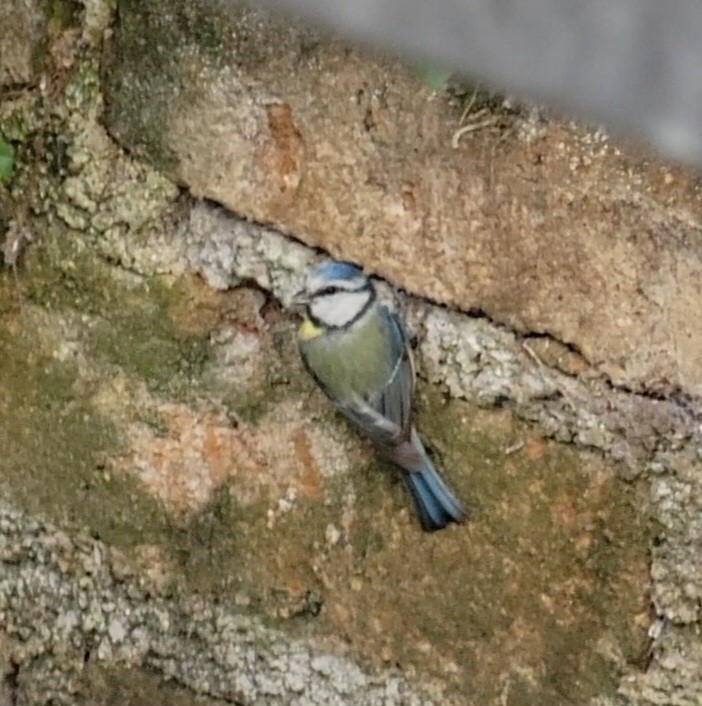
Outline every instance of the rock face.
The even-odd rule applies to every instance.
[[[0,8],[0,87],[8,87],[19,88],[35,81],[41,71],[43,43],[47,35],[46,17],[41,3],[30,0],[5,0]]]
[[[627,706],[701,702],[699,634],[702,579],[698,421],[694,399],[636,393],[636,387],[666,391],[672,380],[651,373],[670,351],[639,328],[653,319],[636,297],[651,295],[652,274],[639,292],[622,284],[675,243],[691,252],[696,194],[683,174],[627,159],[598,137],[553,122],[538,126],[540,137],[525,142],[526,121],[487,106],[469,120],[486,128],[450,139],[459,117],[444,96],[430,96],[402,67],[375,62],[299,28],[212,3],[119,1],[115,17],[110,4],[89,0],[50,25],[49,66],[34,87],[8,92],[0,103],[0,138],[15,146],[14,179],[0,188],[0,240],[5,257],[0,284],[0,700],[18,704],[179,703],[301,704]],[[305,374],[294,346],[295,317],[287,307],[306,270],[324,256],[305,242],[322,244],[419,293],[472,310],[469,314],[410,293],[401,301],[418,342],[417,426],[471,514],[472,522],[431,535],[421,533],[399,481],[336,414]],[[596,265],[618,273],[619,290],[603,274],[591,300],[634,317],[621,316],[619,340],[608,318],[589,308],[582,278]],[[547,320],[570,326],[581,350],[543,334]],[[613,358],[634,336],[653,357]],[[637,223],[647,238],[621,244]],[[613,386],[609,378],[632,380],[631,389]],[[237,215],[201,196],[213,197],[239,211]],[[623,206],[606,214],[596,209],[615,202]],[[605,247],[605,225],[618,226]]]
[[[460,112],[445,96],[434,96],[405,68],[394,62],[370,59],[291,25],[262,19],[251,12],[217,4],[145,3],[122,0],[107,74],[108,126],[125,145],[154,159],[196,195],[213,199],[249,218],[274,225],[312,246],[320,246],[335,256],[360,260],[368,268],[412,292],[466,310],[479,310],[517,330],[548,334],[581,352],[596,372],[629,389],[702,395],[702,325],[693,314],[700,298],[700,194],[695,178],[643,158],[622,154],[603,137],[570,126],[554,125],[533,139],[523,139],[524,124],[495,134],[477,131],[456,141]]]

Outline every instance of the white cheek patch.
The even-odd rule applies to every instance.
[[[368,290],[353,292],[340,292],[313,299],[310,306],[312,315],[324,324],[328,326],[342,327],[352,321],[363,309],[372,295]]]

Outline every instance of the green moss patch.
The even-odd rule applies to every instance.
[[[107,100],[106,120],[122,139],[143,155],[147,155],[162,169],[169,171],[177,159],[163,141],[163,117],[170,115],[176,101],[187,100],[182,83],[180,62],[189,55],[194,61],[199,54],[208,63],[220,66],[231,56],[233,43],[229,29],[231,24],[225,4],[214,2],[182,2],[175,0],[157,3],[134,0],[119,0],[114,40],[110,46],[103,78]]]
[[[648,600],[646,596],[649,528],[643,509],[642,487],[624,484],[601,459],[543,439],[532,427],[516,422],[508,412],[479,412],[465,403],[446,402],[436,390],[420,400],[419,427],[449,481],[473,512],[469,524],[428,535],[420,532],[414,519],[397,532],[387,518],[410,501],[399,483],[393,491],[381,475],[360,477],[359,518],[352,540],[353,555],[329,573],[347,573],[338,586],[339,598],[351,618],[353,641],[364,654],[377,654],[383,647],[404,666],[428,670],[474,704],[581,704],[602,693],[615,693],[623,669],[636,667],[645,661]],[[394,508],[377,499],[392,493]],[[355,578],[356,591],[347,590]]]
[[[131,479],[113,476],[107,469],[107,458],[120,451],[119,436],[112,424],[94,411],[76,387],[78,377],[75,364],[56,360],[37,352],[17,327],[15,321],[6,316],[0,322],[0,388],[2,395],[0,406],[0,482],[13,501],[30,512],[113,543],[126,546],[162,540],[168,532],[168,520],[156,503],[145,496]]]
[[[126,274],[106,263],[89,251],[82,250],[69,238],[54,237],[32,252],[22,279],[23,292],[28,301],[53,310],[72,310],[90,315],[93,323],[85,328],[83,340],[89,354],[99,360],[121,366],[127,373],[142,377],[152,391],[184,399],[190,399],[203,389],[201,376],[210,352],[206,332],[196,335],[179,331],[170,314],[171,308],[188,295],[187,284],[183,278],[157,277],[146,280]]]

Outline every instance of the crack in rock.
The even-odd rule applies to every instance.
[[[693,412],[677,402],[621,390],[600,378],[578,377],[545,365],[525,342],[525,337],[482,317],[470,316],[408,296],[405,301],[410,327],[423,333],[419,341],[421,372],[432,382],[444,385],[450,395],[482,405],[506,404],[520,417],[538,423],[546,434],[558,440],[600,450],[622,463],[623,475],[633,477],[640,472],[643,462],[652,458],[661,449],[680,448],[700,433]],[[222,209],[207,203],[198,203],[180,229],[187,266],[200,273],[212,287],[223,289],[252,280],[288,306],[306,271],[323,257],[319,253],[279,233],[236,217]]]

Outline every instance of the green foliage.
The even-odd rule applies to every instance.
[[[0,183],[8,181],[12,178],[14,171],[15,157],[12,145],[0,138]]]

